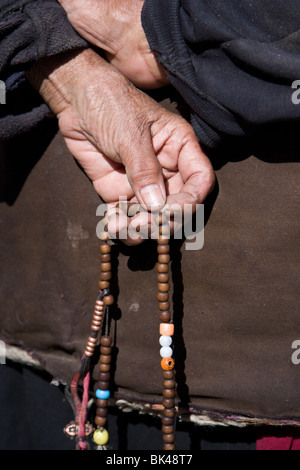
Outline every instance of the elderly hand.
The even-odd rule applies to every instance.
[[[182,118],[166,110],[153,100],[132,85],[121,73],[91,50],[87,49],[79,52],[66,54],[49,59],[43,59],[34,66],[28,75],[29,80],[39,91],[58,118],[60,130],[70,151],[76,159],[92,182],[97,192],[106,203],[117,203],[120,197],[139,202],[146,210],[157,210],[162,208],[166,202],[174,202],[182,206],[188,204],[195,209],[197,204],[202,203],[214,185],[214,174],[211,164],[198,143],[191,126]]]
[[[141,23],[141,11],[145,0],[58,0],[67,13],[69,20],[76,31],[89,42],[106,52],[106,59],[115,66],[134,84],[142,89],[157,88],[166,85],[168,81],[164,70],[156,59],[155,54],[151,52]]]

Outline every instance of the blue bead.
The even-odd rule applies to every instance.
[[[95,394],[98,399],[108,399],[110,396],[110,391],[106,390],[97,389]]]

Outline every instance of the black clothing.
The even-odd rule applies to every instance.
[[[33,127],[49,114],[49,108],[27,83],[25,77],[25,72],[40,58],[87,46],[86,42],[75,32],[68,20],[63,8],[54,0],[0,0],[0,79],[5,82],[7,95],[6,104],[0,107],[0,140],[6,139],[26,131]]]
[[[151,49],[157,53],[159,60],[167,72],[171,82],[188,104],[192,114],[191,118],[193,126],[200,140],[208,146],[215,146],[225,135],[242,136],[258,125],[289,120],[300,119],[300,105],[292,104],[292,83],[300,78],[300,2],[292,0],[223,0],[146,0],[142,14],[142,23]]]

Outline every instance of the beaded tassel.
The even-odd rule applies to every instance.
[[[100,343],[100,352],[99,369],[97,387],[95,394],[96,398],[96,416],[94,421],[97,429],[94,431],[93,438],[99,449],[105,449],[109,439],[109,435],[105,427],[107,419],[108,409],[108,402],[110,395],[109,387],[110,383],[111,346],[112,341],[108,333],[109,329],[107,320],[107,326],[105,334],[101,336]],[[101,239],[106,243],[100,244],[100,280],[98,284],[100,291],[104,293],[103,300],[103,304],[106,309],[114,302],[113,296],[109,293],[111,274],[111,246],[106,242],[110,239],[108,233],[104,232],[101,236]]]
[[[169,263],[170,259],[169,250],[169,240],[166,234],[168,233],[168,227],[164,214],[159,214],[158,219],[159,231],[157,251],[158,255],[157,269],[158,291],[157,297],[159,307],[160,331],[160,337],[159,342],[161,347],[160,351],[161,359],[161,366],[163,370],[163,410],[162,423],[163,445],[163,450],[175,450],[175,431],[174,427],[175,415],[175,388],[174,363],[172,345],[172,337],[174,333],[174,326],[170,312],[169,291],[170,287],[169,282]]]

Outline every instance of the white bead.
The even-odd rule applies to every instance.
[[[162,358],[167,357],[171,357],[173,352],[173,351],[171,347],[162,347],[160,350],[160,354]]]
[[[170,346],[172,343],[172,337],[170,336],[162,335],[159,340],[160,345],[164,347]]]

